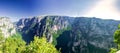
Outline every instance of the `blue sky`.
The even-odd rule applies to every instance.
[[[119,4],[120,0],[113,0],[115,1],[111,0],[0,0],[0,17],[7,16],[5,17],[9,17],[14,20],[17,19],[29,17],[44,15],[59,15],[74,16],[80,16],[93,17],[97,17],[105,19],[119,19],[119,15],[118,17],[119,13],[120,15],[119,10],[120,9]],[[109,15],[114,15],[112,16],[107,16]],[[111,7],[113,8],[115,9],[111,9]],[[112,17],[117,17],[115,18]]]

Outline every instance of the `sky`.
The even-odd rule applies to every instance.
[[[58,15],[65,16],[80,17],[82,16],[87,17],[95,17],[105,19],[111,19],[120,20],[119,18],[120,16],[119,17],[120,13],[120,0],[0,0],[0,17],[9,17],[14,21],[15,21],[21,18],[33,17],[34,16],[49,15]]]

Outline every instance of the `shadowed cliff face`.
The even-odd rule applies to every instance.
[[[27,42],[29,42],[34,39],[32,38],[36,35],[42,37],[42,36],[46,36],[46,37],[50,43],[51,41],[52,43],[52,34],[58,32],[56,31],[60,30],[64,28],[67,28],[68,24],[69,26],[71,22],[72,23],[73,18],[70,18],[65,16],[61,17],[63,16],[45,16],[41,17],[37,17],[31,18],[27,18],[19,20],[19,22],[17,22],[17,27],[18,31],[22,32],[23,36],[23,39]]]
[[[64,16],[40,16],[42,17],[26,18],[22,19],[17,22],[17,30],[21,32],[24,40],[29,43],[32,39],[33,41],[33,37],[36,35],[41,37],[44,36],[48,39],[48,41],[52,43],[53,42],[57,42],[56,47],[57,49],[61,48],[61,52],[64,53],[107,53],[109,52],[109,48],[111,47],[115,47],[115,44],[113,42],[113,36],[114,32],[117,28],[117,27],[120,22],[120,21],[110,20],[105,20],[94,18],[78,17],[77,18]],[[69,27],[69,31],[68,29]]]

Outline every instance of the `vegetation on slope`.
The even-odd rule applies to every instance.
[[[59,53],[55,47],[55,46],[50,43],[48,43],[45,37],[40,38],[36,36],[34,37],[34,41],[31,41],[31,43],[27,45],[25,41],[23,40],[22,39],[22,38],[19,33],[15,34],[13,36],[6,38],[4,42],[0,44],[1,48],[0,46],[0,53]],[[4,39],[0,33],[0,39],[1,37],[0,42],[4,40]]]
[[[68,31],[72,29],[71,28],[70,26],[61,30],[59,30],[55,33],[56,32],[52,33],[53,37],[53,42],[52,43],[53,45],[57,45],[57,39],[64,31]]]

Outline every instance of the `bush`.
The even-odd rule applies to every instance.
[[[26,44],[26,43],[23,39],[22,41],[22,36],[21,38],[20,34],[14,34],[13,36],[9,37],[6,39],[5,40],[1,45],[3,46],[0,48],[0,53],[59,53],[55,47],[55,46],[48,42],[47,41],[45,37],[40,38],[36,36],[34,37],[34,41],[31,41],[31,43],[27,45]],[[0,37],[1,38],[1,35]],[[2,39],[0,39],[0,40],[1,40]]]
[[[55,46],[50,43],[48,43],[45,37],[40,38],[36,36],[34,37],[34,41],[33,41],[28,45],[26,51],[27,49],[26,53],[60,53],[56,50]]]

